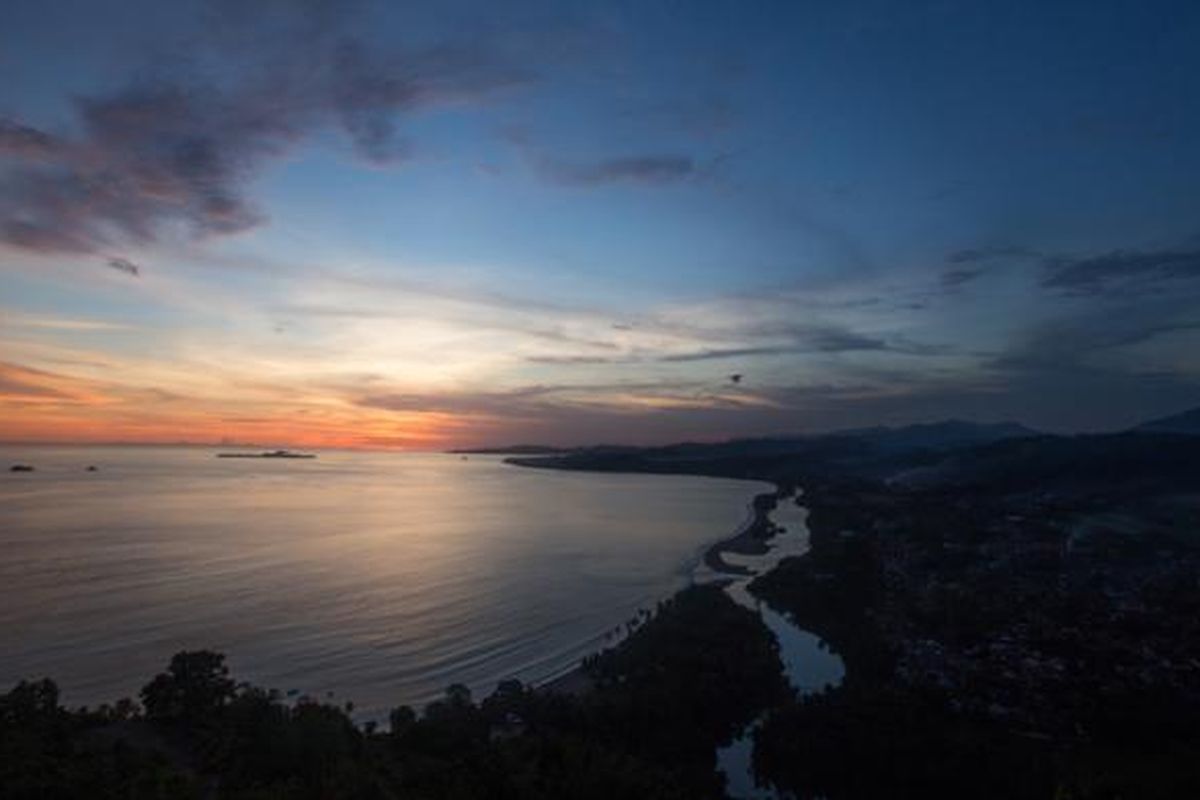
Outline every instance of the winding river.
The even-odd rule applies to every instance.
[[[770,539],[768,553],[755,556],[726,552],[722,555],[728,564],[747,568],[753,574],[736,578],[724,589],[734,601],[758,614],[777,639],[786,678],[797,695],[819,692],[841,682],[844,672],[843,660],[830,650],[819,637],[796,626],[784,616],[753,596],[747,588],[755,577],[771,570],[784,558],[802,555],[809,549],[809,532],[807,526],[807,510],[796,503],[796,498],[785,498],[771,514],[771,519],[785,530]],[[726,777],[728,795],[736,800],[777,800],[782,796],[772,787],[757,786],[753,768],[753,733],[761,720],[754,720],[728,745],[717,751],[718,767]],[[696,575],[697,581],[728,580],[729,576],[701,567]]]

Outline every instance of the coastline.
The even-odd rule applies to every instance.
[[[766,543],[774,536],[776,529],[769,515],[777,506],[782,496],[782,490],[778,488],[772,492],[760,493],[753,498],[750,508],[751,516],[734,535],[710,545],[705,551],[702,562],[716,573],[739,577],[749,577],[755,574],[745,567],[727,562],[724,558],[724,554],[729,553],[754,556],[766,554],[769,549]]]
[[[767,543],[777,533],[777,528],[770,518],[770,513],[777,508],[779,501],[793,496],[785,493],[781,486],[772,491],[756,494],[749,503],[749,516],[736,530],[733,535],[719,540],[706,547],[699,562],[720,577],[719,581],[727,582],[731,578],[754,578],[757,574],[744,566],[729,563],[723,556],[728,553],[754,556],[765,555],[769,550]],[[566,672],[537,684],[536,689],[542,692],[576,697],[588,693],[593,687],[593,682],[581,662]],[[602,647],[599,653],[608,647]]]
[[[536,687],[538,691],[575,697],[587,694],[593,687],[593,681],[584,669],[583,664],[578,664],[568,671],[558,676],[540,684]]]

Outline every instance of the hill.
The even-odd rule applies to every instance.
[[[1008,439],[1038,436],[1040,432],[1015,422],[988,423],[977,423],[959,420],[947,420],[941,422],[894,427],[879,427],[842,431],[839,435],[863,439],[880,451],[899,452],[919,450],[950,450],[968,446],[985,444]]]
[[[1195,436],[1200,435],[1200,406],[1181,413],[1145,422],[1135,428],[1135,431],[1178,434]]]
[[[733,440],[715,443],[685,443],[656,447],[603,447],[583,448],[554,456],[510,459],[521,466],[588,471],[678,473],[753,478],[793,484],[813,474],[840,474],[885,477],[914,466],[936,463],[948,454],[962,448],[1039,435],[1036,431],[1012,422],[989,424],[952,420],[899,427],[876,427],[839,431],[825,434]]]
[[[939,462],[911,469],[895,476],[895,482],[915,488],[950,487],[979,487],[1000,494],[1033,492],[1074,496],[1104,494],[1115,497],[1200,490],[1200,440],[1172,434],[1139,431],[1118,434],[1065,436],[1045,436],[1003,441],[955,452]]]

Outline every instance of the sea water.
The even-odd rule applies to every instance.
[[[506,677],[536,683],[563,673],[607,643],[614,628],[686,584],[706,544],[728,535],[745,518],[747,505],[764,484],[697,477],[574,473],[514,467],[496,457],[385,453],[321,452],[316,460],[218,459],[214,449],[195,447],[4,447],[0,456],[0,692],[22,678],[53,677],[70,705],[106,703],[136,693],[178,650],[208,648],[226,653],[235,677],[289,693],[356,703],[358,718],[380,718],[395,704],[423,705],[453,683],[464,683],[480,698]],[[14,462],[34,465],[32,473],[9,473]]]

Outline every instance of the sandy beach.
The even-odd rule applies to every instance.
[[[718,541],[706,548],[702,561],[712,572],[733,577],[749,577],[755,573],[745,567],[727,562],[723,554],[764,555],[769,549],[767,543],[776,532],[775,526],[770,517],[770,513],[785,496],[781,496],[781,490],[757,494],[750,503],[750,516],[732,536]],[[540,684],[537,688],[543,691],[577,696],[590,690],[593,682],[580,665],[562,675]]]
[[[726,553],[736,553],[746,555],[762,555],[769,551],[767,543],[776,531],[769,515],[776,506],[780,498],[780,491],[756,495],[751,504],[751,517],[734,536],[714,543],[706,550],[704,556],[704,563],[715,572],[742,577],[750,576],[752,572],[744,567],[728,563],[722,556]]]

